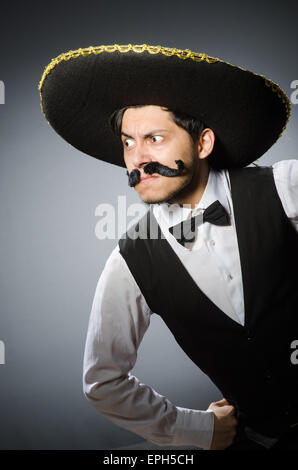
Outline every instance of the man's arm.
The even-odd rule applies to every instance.
[[[159,394],[151,387],[140,382],[138,378],[130,374],[130,370],[134,367],[137,357],[137,350],[150,323],[151,312],[135,281],[119,251],[118,245],[112,252],[98,281],[93,302],[90,316],[84,355],[83,388],[85,396],[99,411],[114,423],[127,429],[158,445],[177,445],[197,446],[208,450],[212,444],[214,416],[213,410],[203,411],[178,407],[173,404],[165,397]]]
[[[280,198],[285,212],[287,216],[290,220],[294,227],[298,231],[298,160],[290,159],[292,160],[283,160],[276,163],[272,165],[274,178],[278,194]]]

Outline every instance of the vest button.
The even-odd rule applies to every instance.
[[[252,341],[253,337],[253,332],[251,330],[247,330],[247,339],[248,341]]]
[[[271,374],[269,370],[267,370],[266,373],[266,377],[269,381],[271,378]]]

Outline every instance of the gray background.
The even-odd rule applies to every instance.
[[[91,45],[109,44],[146,43],[203,52],[260,73],[276,82],[291,96],[290,82],[298,78],[297,56],[298,12],[296,2],[214,2],[186,1],[115,2],[86,0],[81,2],[53,1],[1,2],[1,19],[0,78],[6,85],[6,103],[0,106],[0,138],[1,301],[0,336],[6,347],[6,365],[0,365],[0,449],[94,449],[131,448],[143,443],[142,438],[111,423],[88,403],[82,392],[82,367],[84,346],[89,316],[96,284],[108,256],[116,244],[116,240],[98,240],[95,235],[95,208],[102,203],[117,204],[117,195],[128,195],[128,202],[140,202],[136,192],[127,186],[125,170],[96,160],[77,151],[55,134],[41,114],[37,87],[44,67],[61,52]],[[132,372],[143,382],[148,383],[178,406],[205,410],[211,401],[222,398],[220,393],[180,349],[161,319],[155,315],[140,347],[137,364]],[[276,144],[258,163],[266,165],[284,159],[297,158],[297,106],[293,105],[291,119],[286,131]]]

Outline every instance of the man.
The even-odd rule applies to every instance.
[[[160,445],[194,445],[204,449],[239,449],[296,448],[298,415],[296,400],[298,383],[297,370],[290,360],[291,344],[298,332],[298,321],[294,311],[297,304],[297,259],[298,175],[297,160],[281,161],[271,167],[243,168],[272,145],[285,126],[289,116],[288,102],[282,91],[258,76],[242,69],[240,74],[229,65],[208,57],[175,50],[118,46],[111,49],[94,49],[88,66],[82,49],[59,57],[45,72],[40,85],[43,109],[50,123],[65,139],[86,153],[119,164],[120,151],[106,127],[99,132],[100,127],[109,117],[122,142],[121,154],[128,172],[129,184],[150,207],[146,215],[123,236],[109,258],[97,285],[90,318],[84,360],[84,393],[97,409],[114,422]],[[154,313],[161,315],[184,351],[213,381],[223,393],[223,399],[210,405],[206,412],[178,407],[130,374],[136,360],[137,350]],[[175,70],[175,81],[169,81],[166,89],[161,87],[160,76],[169,78]],[[108,99],[105,90],[108,82],[116,95]],[[104,141],[104,156],[100,154],[98,133]],[[159,96],[164,93],[169,104],[165,106]],[[147,52],[164,56],[157,59],[147,56]],[[126,86],[121,76],[126,76],[132,82]]]

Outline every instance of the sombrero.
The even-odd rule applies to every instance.
[[[206,127],[212,128],[216,136],[216,146],[212,157],[216,167],[222,168],[243,167],[257,159],[273,145],[286,127],[290,114],[290,102],[283,90],[275,83],[263,76],[203,53],[159,46],[130,45],[104,45],[76,50],[61,54],[50,62],[43,72],[39,87],[42,110],[48,122],[59,135],[78,150],[96,158],[125,168],[120,140],[116,138],[110,126],[109,118],[116,109],[132,105],[143,104],[163,106],[176,109],[203,121]]]

